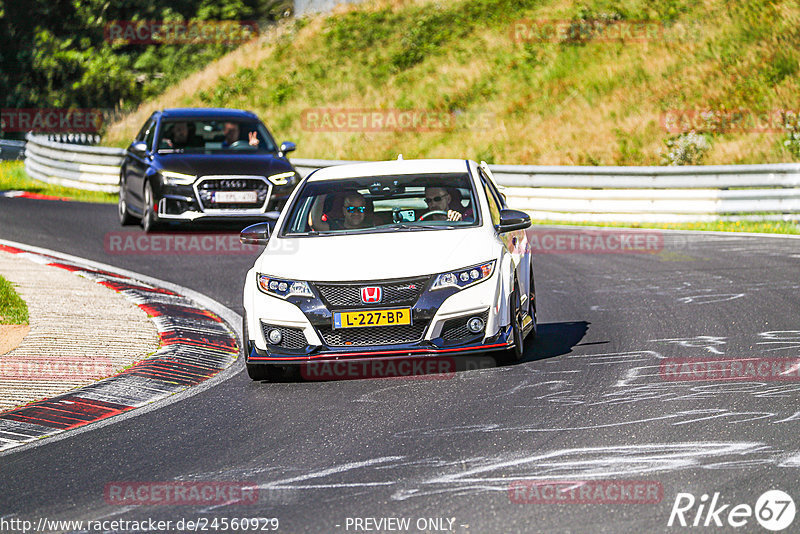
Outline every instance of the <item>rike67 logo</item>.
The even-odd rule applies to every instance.
[[[719,492],[715,492],[712,497],[704,493],[698,500],[692,493],[677,493],[670,515],[667,526],[694,527],[714,527],[739,528],[749,524],[754,516],[760,526],[770,531],[782,531],[791,525],[795,517],[796,511],[795,504],[791,496],[780,490],[771,490],[765,492],[757,499],[754,507],[744,503],[734,505],[730,503],[725,503]]]

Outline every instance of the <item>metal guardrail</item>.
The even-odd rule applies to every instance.
[[[662,167],[535,166],[489,165],[496,182],[503,186],[510,207],[528,212],[536,219],[568,221],[677,222],[726,220],[800,220],[800,164],[727,165]],[[291,161],[304,176],[314,169],[350,162],[303,159],[296,159]]]
[[[120,169],[125,153],[124,149],[91,146],[79,144],[54,142],[43,136],[28,134],[27,139],[25,163],[26,172],[33,178],[48,183],[83,189],[114,193],[118,191]]]
[[[689,166],[675,167],[619,167],[489,165],[497,182],[503,187],[510,206],[528,212],[536,219],[578,221],[667,222],[725,220],[800,220],[800,164],[790,164]],[[51,183],[111,192],[118,191],[119,167],[126,152],[122,149],[86,146],[60,143],[29,134],[26,155],[26,171],[34,178]],[[332,160],[292,159],[293,166],[304,176],[319,168],[354,162]]]
[[[24,158],[24,152],[26,143],[23,141],[0,139],[0,160],[18,160]]]

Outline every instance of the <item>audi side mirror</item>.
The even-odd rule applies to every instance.
[[[147,151],[147,143],[140,141],[139,142],[135,142],[131,144],[128,150],[131,152],[141,156]]]
[[[288,153],[296,150],[296,144],[292,142],[288,141],[284,141],[280,146],[279,150],[282,156],[284,156]]]

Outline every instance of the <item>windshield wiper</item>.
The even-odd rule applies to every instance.
[[[355,229],[353,230],[322,230],[318,231],[314,230],[297,235],[311,236],[342,235],[351,235],[361,233],[365,233],[363,229]]]
[[[436,229],[445,227],[447,226],[441,225],[416,224],[402,223],[391,223],[376,227],[376,229],[389,229],[404,230],[408,230],[415,231],[413,230]]]

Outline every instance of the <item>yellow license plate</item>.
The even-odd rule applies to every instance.
[[[333,329],[361,327],[409,325],[412,325],[411,313],[411,308],[368,310],[363,311],[333,312]]]

